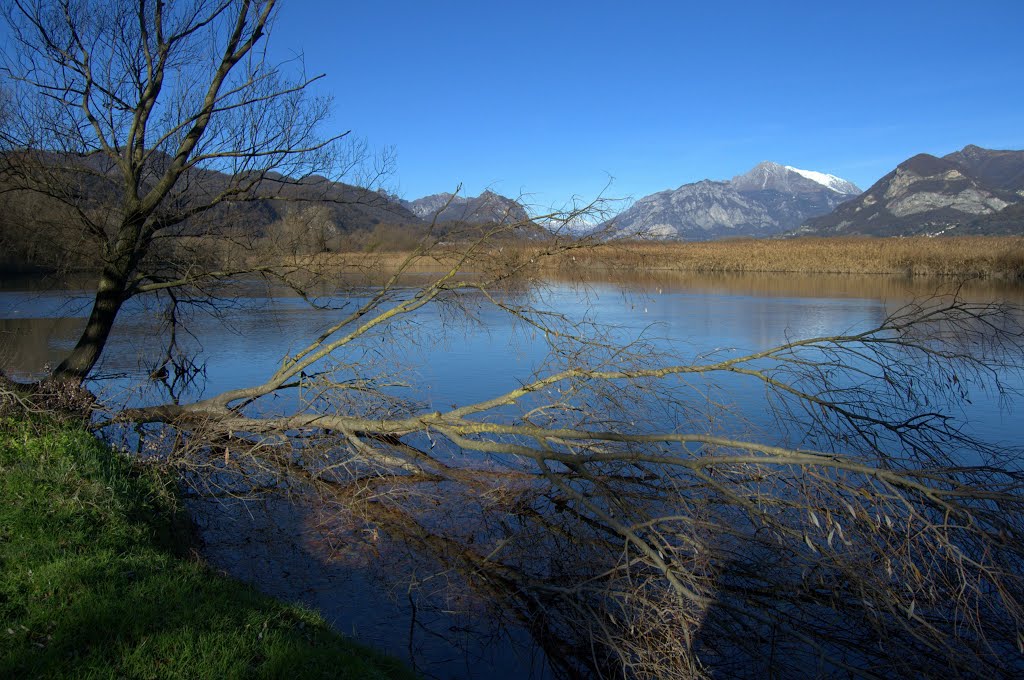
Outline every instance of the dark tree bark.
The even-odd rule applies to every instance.
[[[0,62],[4,106],[0,118],[0,177],[5,189],[40,196],[62,208],[83,239],[101,259],[92,265],[100,274],[89,322],[72,353],[50,377],[80,384],[97,364],[123,302],[159,283],[166,292],[169,276],[156,277],[144,267],[155,240],[171,237],[184,224],[190,237],[205,234],[201,215],[223,203],[277,197],[281,185],[311,175],[335,176],[351,166],[352,156],[337,154],[343,135],[320,136],[317,129],[329,113],[329,101],[308,96],[305,88],[313,81],[298,69],[292,77],[284,77],[281,65],[266,61],[265,45],[276,11],[277,0],[194,0],[182,3],[117,0],[99,3],[82,0],[16,0],[2,10],[11,33]],[[175,278],[182,287],[210,276],[197,262],[178,262]],[[210,45],[217,59],[209,62]]]
[[[100,358],[110,334],[117,316],[126,297],[126,279],[123,273],[112,267],[107,267],[102,271],[97,285],[95,297],[87,324],[73,350],[53,371],[52,377],[58,380],[80,383],[85,380]]]

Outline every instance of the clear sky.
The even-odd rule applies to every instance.
[[[506,195],[531,194],[538,203],[552,204],[575,195],[594,196],[612,178],[609,195],[637,197],[704,178],[727,179],[765,160],[836,174],[866,188],[904,159],[921,152],[943,155],[971,143],[994,148],[1024,149],[1024,0],[834,1],[687,2],[429,1],[334,2],[327,0],[285,0],[272,42],[274,52],[302,51],[309,71],[328,74],[319,87],[335,95],[335,125],[367,139],[373,147],[395,147],[398,167],[389,185],[407,199],[464,186],[470,196],[489,187]]]

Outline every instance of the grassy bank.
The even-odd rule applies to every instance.
[[[341,638],[315,613],[262,596],[246,585],[212,572],[187,554],[190,546],[188,524],[180,511],[172,485],[153,470],[144,470],[75,427],[3,418],[0,427],[0,677],[181,678],[316,677],[378,678],[413,677],[398,663]]]

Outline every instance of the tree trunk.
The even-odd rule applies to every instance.
[[[78,384],[82,383],[99,360],[118,313],[124,301],[127,278],[125,274],[109,264],[103,270],[99,280],[91,313],[86,326],[79,340],[69,356],[53,371],[51,377],[56,380]]]

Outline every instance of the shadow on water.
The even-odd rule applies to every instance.
[[[543,653],[524,629],[500,625],[480,598],[470,591],[458,574],[443,569],[422,554],[415,554],[368,523],[335,514],[325,519],[307,504],[273,494],[262,498],[205,498],[195,493],[187,502],[204,544],[203,553],[210,563],[235,577],[254,584],[270,595],[314,607],[338,630],[356,640],[405,660],[423,677],[462,680],[481,678],[503,680],[552,678]]]
[[[78,318],[54,317],[52,318],[0,318],[0,359],[6,367],[15,367],[19,375],[38,375],[59,364],[72,348],[84,325],[84,320]]]

